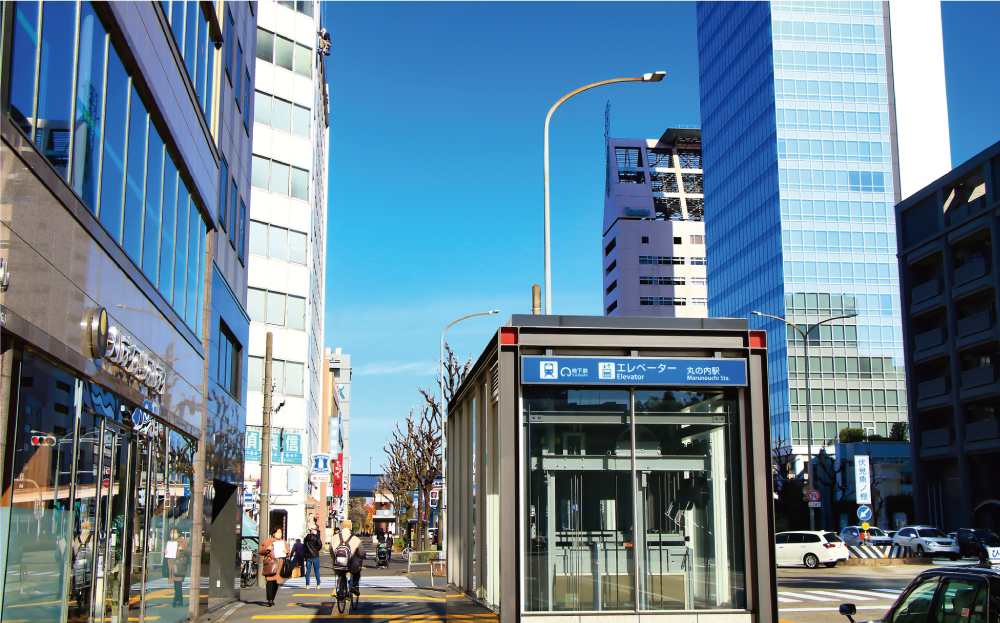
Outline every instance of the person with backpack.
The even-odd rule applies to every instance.
[[[334,571],[341,577],[350,571],[351,575],[351,591],[358,595],[360,594],[359,582],[361,574],[362,562],[365,558],[365,552],[360,539],[352,533],[353,522],[349,520],[344,520],[341,525],[341,529],[331,540],[330,545]]]
[[[323,543],[316,528],[311,528],[303,541],[303,552],[305,560],[305,575],[306,589],[310,588],[309,584],[310,578],[310,569],[312,569],[316,580],[316,588],[320,589],[320,566],[319,557],[323,547]]]

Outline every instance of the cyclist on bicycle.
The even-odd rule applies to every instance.
[[[360,594],[359,582],[361,574],[362,562],[365,558],[365,552],[360,539],[352,533],[353,523],[349,520],[344,520],[341,525],[341,529],[331,540],[329,544],[332,557],[334,556],[338,547],[345,544],[350,548],[351,554],[350,562],[351,584],[351,591],[357,595]],[[338,575],[342,577],[346,574],[346,571],[337,571]]]

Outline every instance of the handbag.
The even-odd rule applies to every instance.
[[[171,568],[172,576],[176,578],[184,578],[187,574],[187,556],[180,554],[172,561]]]
[[[264,559],[262,571],[265,577],[272,577],[278,574],[278,569],[277,564],[277,560],[267,555]]]
[[[281,577],[286,579],[291,578],[293,573],[296,568],[296,565],[294,561],[291,557],[287,557],[283,559],[283,563],[281,567],[280,574]]]

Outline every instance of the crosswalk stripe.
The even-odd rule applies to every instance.
[[[883,589],[877,588],[871,590],[876,591],[882,593],[886,593],[898,596],[902,593],[902,590],[888,589]]]
[[[884,599],[891,598],[889,595],[882,593],[878,593],[871,591],[866,590],[844,589],[839,589],[840,592],[849,594],[850,595],[857,594]]]
[[[777,598],[780,603],[802,603],[802,601],[797,599],[792,599],[784,597],[779,597]]]
[[[821,595],[825,595],[841,600],[845,599],[845,595],[841,593],[836,593],[828,591],[810,590],[809,592],[813,594]],[[869,597],[853,596],[851,598],[861,601],[870,601],[875,599]]]
[[[777,594],[781,596],[805,599],[815,601],[830,601],[826,598],[822,598],[805,594],[794,593],[790,592],[783,592],[779,591]]]

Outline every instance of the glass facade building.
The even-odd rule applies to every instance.
[[[250,193],[251,128],[245,123],[252,65],[234,63],[227,51],[255,46],[254,3],[57,1],[0,3],[0,264],[13,275],[0,290],[0,620],[173,622],[200,618],[239,596],[241,494],[249,321],[246,309],[245,215]],[[230,81],[224,68],[240,67],[240,80]],[[219,17],[224,11],[230,20],[224,30]]]
[[[803,328],[833,316],[856,313],[857,317],[826,323],[809,334],[813,452],[837,439],[840,428],[865,428],[870,434],[887,435],[893,423],[907,419],[893,205],[900,196],[897,134],[889,20],[881,2],[818,2],[782,1],[769,3],[699,3],[697,10],[705,201],[710,316],[748,317],[753,310],[781,317]],[[803,447],[806,442],[805,346],[796,331],[776,320],[755,318],[752,325],[768,329],[772,438],[775,445]]]

